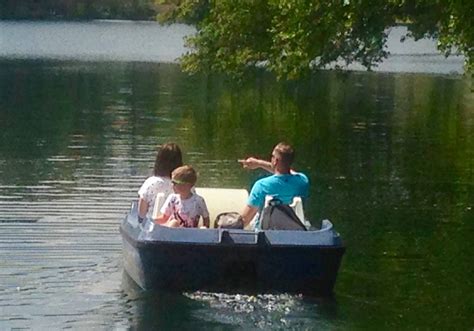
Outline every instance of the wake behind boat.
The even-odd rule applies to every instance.
[[[334,230],[331,222],[327,220],[322,221],[321,230],[311,229],[307,231],[281,230],[201,229],[195,228],[169,228],[155,224],[149,219],[139,223],[136,201],[120,225],[123,242],[124,269],[137,284],[144,289],[162,289],[172,291],[198,290],[234,293],[253,293],[286,292],[310,295],[327,295],[333,291],[338,271],[345,248],[338,233]],[[205,198],[212,219],[220,213],[240,209],[246,202],[247,191],[241,190],[210,188],[196,188],[197,193]]]

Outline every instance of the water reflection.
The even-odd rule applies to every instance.
[[[200,304],[179,293],[174,293],[147,291],[141,290],[125,271],[123,272],[122,279],[122,288],[124,292],[124,296],[125,306],[129,316],[130,326],[133,330],[172,329],[186,329],[197,328],[194,323],[193,312]]]
[[[333,329],[338,328],[410,327],[469,328],[471,304],[465,294],[473,292],[474,284],[468,277],[473,251],[469,238],[473,220],[474,117],[470,82],[451,76],[319,72],[304,81],[277,84],[271,76],[260,71],[239,86],[219,76],[186,76],[174,65],[136,63],[29,61],[0,61],[0,297],[0,328],[72,328],[133,327],[145,329],[156,327]],[[244,172],[235,159],[245,156],[267,157],[274,143],[281,139],[292,141],[297,151],[296,168],[306,172],[312,181],[311,195],[306,213],[315,223],[326,217],[333,221],[348,246],[337,282],[335,300],[326,301],[285,295],[269,296],[228,296],[209,293],[193,293],[177,296],[157,296],[121,290],[121,242],[118,225],[144,178],[150,174],[157,144],[175,140],[185,152],[185,161],[199,169],[199,185],[248,188],[263,172]]]

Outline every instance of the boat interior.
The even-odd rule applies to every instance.
[[[214,227],[214,221],[219,214],[226,212],[240,212],[246,204],[249,195],[247,190],[243,189],[217,188],[211,188],[197,187],[195,189],[196,193],[204,198],[209,212],[211,224],[210,223],[211,228]],[[291,206],[302,223],[307,227],[312,225],[305,219],[302,200],[300,197],[295,197],[290,205]],[[165,196],[160,192],[156,198],[153,213],[153,218],[158,217],[159,211],[165,200]],[[265,205],[267,206],[272,197],[267,195]],[[252,223],[247,227],[252,228]]]

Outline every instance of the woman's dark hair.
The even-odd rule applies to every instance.
[[[174,169],[183,165],[182,159],[182,155],[181,150],[177,144],[173,143],[167,143],[160,146],[158,150],[155,162],[154,169],[154,175],[157,176],[171,177],[171,173]]]

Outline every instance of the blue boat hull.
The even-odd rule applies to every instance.
[[[332,230],[332,224],[325,223],[325,229],[317,231],[258,231],[223,229],[173,229],[155,225],[147,220],[142,224],[138,222],[136,214],[132,209],[120,226],[123,242],[124,269],[138,285],[144,289],[162,289],[170,291],[182,291],[197,290],[236,293],[259,293],[280,292],[299,293],[309,295],[327,295],[332,293],[343,254],[345,250],[337,233]]]

